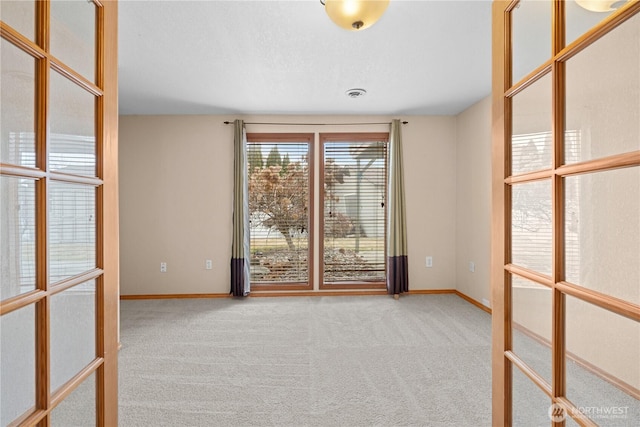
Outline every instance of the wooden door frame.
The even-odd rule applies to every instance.
[[[565,296],[569,295],[633,320],[640,321],[640,306],[564,281],[563,261],[564,257],[563,232],[563,178],[571,175],[640,165],[640,151],[615,155],[568,165],[563,165],[565,82],[565,62],[640,11],[640,2],[629,2],[566,47],[564,37],[564,1],[556,0],[549,4],[552,9],[552,56],[519,82],[511,82],[511,12],[519,1],[494,0],[492,11],[493,30],[492,89],[492,210],[491,269],[492,305],[492,426],[511,426],[513,421],[512,406],[512,370],[514,366],[549,396],[550,402],[558,405],[568,413],[578,410],[566,397],[565,350]],[[551,280],[543,278],[535,273],[511,264],[511,184],[542,178],[550,179],[552,184],[552,246],[553,262]],[[547,171],[538,171],[511,178],[511,98],[549,72],[552,76],[552,125],[553,145],[552,168]],[[552,289],[552,381],[550,385],[512,351],[511,298],[510,273],[515,273]],[[581,425],[594,425],[589,419],[573,419]],[[553,422],[549,422],[555,426],[564,426],[565,421]]]
[[[118,71],[117,67],[118,51],[118,3],[114,0],[103,0],[102,9],[104,16],[101,21],[103,28],[98,27],[98,33],[102,35],[102,48],[98,54],[103,62],[97,61],[102,74],[103,91],[102,106],[97,117],[102,118],[101,134],[102,140],[100,156],[101,174],[103,184],[99,199],[99,209],[102,213],[102,229],[97,234],[102,237],[100,247],[102,252],[99,256],[103,271],[101,291],[102,304],[98,306],[99,329],[98,338],[101,342],[98,347],[104,362],[98,373],[97,385],[98,389],[97,423],[99,427],[118,425],[118,360],[119,338],[119,230],[118,131]]]
[[[118,381],[119,253],[118,192],[118,120],[117,31],[118,4],[116,0],[92,0],[96,8],[96,67],[95,84],[77,73],[50,53],[50,1],[35,1],[35,41],[30,40],[4,22],[0,22],[0,36],[36,59],[35,140],[36,166],[32,168],[0,163],[0,175],[34,179],[36,189],[36,289],[0,302],[0,316],[24,307],[34,306],[36,314],[35,348],[36,346],[35,405],[11,424],[49,426],[51,412],[92,374],[96,372],[96,426],[114,426],[118,424]],[[92,185],[96,188],[96,268],[56,283],[53,287],[49,284],[47,255],[48,201],[48,183],[50,179]],[[54,70],[95,96],[96,176],[92,177],[67,176],[61,173],[50,171],[47,163],[49,147],[48,137],[50,76]],[[50,301],[52,296],[80,283],[95,279],[96,283],[95,344],[96,358],[57,390],[50,390]]]
[[[492,129],[492,192],[491,257],[490,263],[492,310],[492,426],[511,426],[512,420],[511,368],[505,356],[505,351],[511,348],[511,335],[508,326],[511,317],[510,308],[510,287],[506,286],[507,276],[504,267],[507,256],[507,249],[511,246],[504,240],[508,235],[506,221],[508,217],[505,211],[506,184],[504,183],[509,165],[505,147],[511,127],[510,122],[510,101],[504,95],[510,86],[508,78],[511,74],[510,62],[506,60],[510,30],[508,8],[513,8],[512,2],[494,0],[492,7]]]
[[[325,283],[324,278],[324,222],[325,217],[324,212],[324,200],[325,196],[324,183],[325,164],[324,153],[324,148],[326,143],[347,141],[352,142],[369,142],[384,141],[388,144],[390,135],[389,132],[325,132],[319,134],[320,147],[319,172],[320,177],[318,202],[319,210],[319,230],[318,234],[319,246],[319,255],[318,259],[319,267],[319,290],[344,290],[365,289],[369,290],[378,289],[386,289],[386,281],[376,282],[353,281],[345,282]],[[386,243],[387,235],[387,217],[388,208],[385,208],[384,232],[385,240],[384,248],[385,274],[386,276],[387,260],[387,247]],[[388,168],[388,159],[385,159],[385,168]],[[385,182],[385,190],[388,186]],[[385,180],[387,179],[385,169]]]
[[[286,144],[305,143],[308,147],[307,159],[308,167],[308,186],[309,202],[308,209],[309,213],[308,234],[308,276],[307,283],[289,283],[255,282],[251,283],[252,290],[259,291],[290,291],[313,290],[314,266],[314,215],[314,179],[315,173],[314,156],[315,150],[314,137],[314,133],[288,133],[284,132],[264,133],[253,133],[247,132],[247,143],[277,143]]]

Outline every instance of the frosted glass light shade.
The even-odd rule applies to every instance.
[[[585,9],[594,12],[606,12],[613,11],[612,5],[621,1],[619,0],[576,0],[576,3]]]
[[[385,11],[390,0],[325,0],[325,6],[326,12],[332,21],[337,25],[347,30],[354,31],[366,29],[378,21]]]

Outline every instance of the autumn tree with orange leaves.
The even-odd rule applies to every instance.
[[[282,162],[281,158],[274,160],[275,156],[280,156],[274,147],[265,166],[257,166],[263,163],[255,159],[249,164],[254,166],[249,172],[249,209],[251,213],[260,213],[252,219],[259,220],[264,227],[275,229],[283,235],[290,250],[296,250],[293,239],[294,234],[307,232],[308,222],[308,166],[306,162]],[[254,151],[249,157],[257,157]]]
[[[249,168],[249,209],[252,214],[252,220],[260,221],[262,226],[276,230],[283,235],[290,250],[295,251],[294,235],[308,231],[309,217],[308,203],[309,199],[308,164],[305,157],[302,161],[290,161],[288,154],[281,158],[276,146],[273,148],[264,163],[259,147],[252,147],[248,150]],[[337,185],[343,183],[345,176],[349,176],[349,171],[346,167],[337,165],[333,161],[329,161],[325,167],[325,200],[332,205],[339,200],[334,190]],[[338,227],[328,224],[327,232],[331,233],[334,228],[340,229],[340,235],[345,233],[341,230],[351,227],[350,223],[345,225],[345,220],[334,213],[330,212],[327,219],[329,223],[339,221],[342,226]]]

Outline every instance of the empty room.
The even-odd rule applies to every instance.
[[[0,426],[619,426],[637,426],[640,421],[640,0],[581,0],[245,0],[227,1],[1,0],[0,5]]]

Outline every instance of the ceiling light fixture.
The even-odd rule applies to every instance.
[[[365,89],[359,88],[355,88],[351,89],[348,89],[345,93],[348,97],[353,98],[353,99],[362,97],[367,93]]]
[[[335,24],[347,30],[354,31],[363,30],[371,26],[377,22],[384,13],[390,0],[320,0],[320,3],[325,6],[326,13]]]
[[[575,0],[578,5],[589,11],[596,12],[609,12],[613,11],[617,9],[617,7],[613,7],[614,4],[619,3],[624,3],[624,1],[618,0]]]

